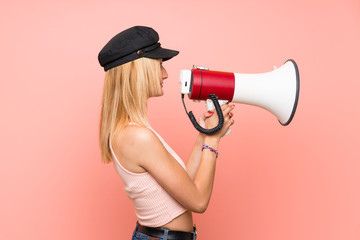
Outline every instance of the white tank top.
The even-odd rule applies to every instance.
[[[123,167],[115,156],[112,146],[110,141],[110,148],[115,168],[125,184],[124,189],[128,196],[131,200],[135,208],[136,215],[140,224],[144,226],[155,227],[159,227],[168,223],[172,220],[186,211],[184,207],[168,194],[148,172],[138,173],[131,172]],[[186,168],[184,163],[181,159],[175,152],[162,138],[155,130],[148,126],[157,136],[167,150],[177,161],[185,170]]]

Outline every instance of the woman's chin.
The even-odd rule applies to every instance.
[[[158,93],[150,96],[153,97],[159,97],[164,95],[164,91],[162,90]]]

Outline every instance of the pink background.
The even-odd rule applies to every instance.
[[[165,97],[150,100],[149,111],[152,124],[184,160],[188,156],[196,133],[185,114],[180,100],[178,76],[180,69],[189,69],[195,64],[217,70],[253,73],[271,71],[274,65],[280,66],[289,58],[295,59],[300,69],[301,87],[298,109],[293,122],[287,127],[280,126],[274,116],[262,109],[238,104],[235,111],[236,124],[232,128],[232,132],[221,143],[213,196],[206,214],[195,216],[201,239],[286,240],[360,239],[360,196],[359,111],[360,4],[359,0],[325,1],[306,0],[302,1],[277,0],[273,1],[168,1],[75,1],[17,1],[1,3],[0,74],[1,133],[0,170],[0,239],[129,239],[136,221],[132,207],[122,188],[122,183],[112,165],[101,164],[97,139],[102,89],[104,74],[97,61],[97,53],[109,39],[120,31],[134,25],[146,25],[154,27],[159,33],[163,46],[180,50],[180,55],[165,64],[170,77],[165,83]],[[198,114],[203,110],[203,104],[187,101],[190,108]]]

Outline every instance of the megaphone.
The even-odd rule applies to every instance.
[[[276,116],[281,125],[286,126],[291,122],[295,114],[299,97],[300,82],[298,66],[294,60],[290,59],[281,66],[270,72],[255,74],[246,74],[229,72],[213,71],[203,67],[195,67],[191,70],[181,70],[180,75],[181,91],[184,108],[195,128],[202,133],[211,135],[220,130],[223,124],[223,117],[220,105],[224,104],[229,101],[257,106],[266,109]],[[219,125],[212,129],[206,129],[201,127],[197,122],[192,112],[187,111],[184,101],[184,95],[188,95],[191,100],[207,100],[207,107],[209,111],[216,110],[219,117]]]

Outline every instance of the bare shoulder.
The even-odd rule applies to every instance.
[[[127,147],[138,147],[139,145],[150,144],[156,142],[157,138],[153,131],[146,127],[138,126],[130,125],[132,126],[128,126],[121,132],[120,136],[117,136],[114,140],[114,144],[118,146],[124,145]]]
[[[123,166],[129,170],[135,172],[145,172],[144,161],[149,161],[149,152],[153,152],[153,150],[163,148],[162,144],[158,138],[152,130],[146,127],[131,125],[125,128],[120,134],[113,139],[112,144],[113,149],[118,159]]]

